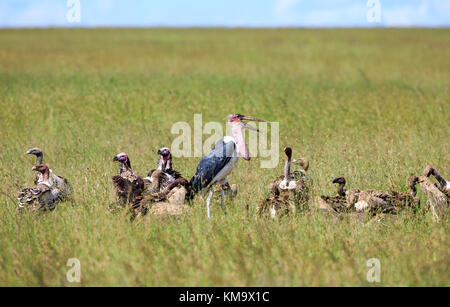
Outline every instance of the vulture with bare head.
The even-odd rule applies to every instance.
[[[67,180],[63,177],[57,175],[49,168],[49,182],[52,187],[56,187],[60,192],[60,199],[69,199],[71,195],[72,190],[70,185]],[[36,166],[43,164],[43,151],[39,148],[30,148],[25,154],[31,155],[35,155],[37,159],[36,162]],[[43,175],[38,171],[34,176],[34,182],[37,186],[43,179]]]
[[[39,180],[39,181],[35,187],[26,188],[18,192],[18,209],[29,209],[33,211],[40,210],[38,211],[54,210],[56,204],[62,200],[61,192],[56,186],[52,186],[50,176],[50,171],[47,165],[43,164],[39,164],[31,169],[42,175]]]
[[[144,180],[140,177],[135,174],[132,169],[130,160],[126,153],[120,153],[114,157],[112,161],[119,162],[119,175],[117,175],[112,178],[113,186],[116,195],[119,201],[125,206],[129,203],[134,201],[144,190]]]
[[[163,147],[156,152],[159,156],[158,165],[157,169],[152,169],[148,174],[144,181],[148,190],[152,193],[158,192],[169,193],[171,189],[181,185],[186,187],[190,192],[190,187],[189,183],[180,173],[173,169],[173,162],[171,153],[169,147]]]

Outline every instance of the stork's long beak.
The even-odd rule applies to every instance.
[[[259,132],[260,134],[260,130],[246,123],[242,123],[243,127],[244,128],[254,131]]]
[[[264,120],[254,117],[248,116],[243,116],[239,119],[244,120],[252,121],[261,122],[266,122],[268,121]]]
[[[268,121],[257,118],[249,116],[243,116],[239,119],[244,120],[259,122],[266,122]],[[260,133],[262,132],[258,129],[246,123],[242,122],[244,128]]]

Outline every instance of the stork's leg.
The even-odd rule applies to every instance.
[[[225,192],[222,188],[221,195],[222,193],[222,199],[220,205],[226,216],[227,216],[226,206],[225,208],[224,204],[225,196]]]
[[[211,189],[209,193],[208,197],[206,201],[207,207],[207,216],[209,220],[210,218],[210,203],[213,193],[213,189]]]

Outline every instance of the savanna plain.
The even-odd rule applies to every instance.
[[[337,188],[330,182],[335,177],[346,176],[349,188],[408,191],[407,179],[412,175],[420,175],[427,164],[435,166],[445,178],[450,176],[450,29],[127,29],[101,28],[97,29],[0,29],[0,286],[402,286],[450,286],[448,220],[434,224],[426,211],[403,213],[393,219],[356,221],[351,218],[334,219],[317,212],[303,212],[275,221],[256,215],[256,204],[266,196],[268,184],[283,172],[283,147],[292,146],[294,159],[303,155],[310,160],[310,173],[314,181],[313,195],[334,195]],[[216,200],[212,208],[212,220],[207,220],[204,198],[194,198],[191,214],[180,218],[159,219],[148,216],[131,221],[125,210],[114,212],[107,210],[114,200],[110,178],[118,172],[112,159],[118,152],[127,151],[136,174],[143,175],[156,166],[158,148],[170,146],[175,136],[170,130],[175,122],[186,122],[193,126],[194,114],[201,114],[204,122],[214,121],[225,124],[226,115],[236,112],[279,123],[279,164],[274,169],[260,168],[260,157],[239,162],[229,179],[240,188],[233,203],[227,203],[228,217],[224,216]],[[61,203],[52,213],[16,212],[18,189],[32,185],[34,158],[23,154],[32,146],[44,149],[44,160],[59,175],[66,177],[73,187],[73,201]],[[174,168],[188,178],[193,175],[200,157],[174,157]],[[66,277],[68,258],[78,258],[81,264],[81,283],[69,283]],[[379,258],[381,278],[380,283],[369,283],[367,260]]]

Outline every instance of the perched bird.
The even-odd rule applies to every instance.
[[[168,188],[169,185],[176,180],[181,178],[187,182],[180,173],[173,169],[173,165],[172,156],[169,147],[163,147],[156,152],[159,156],[158,165],[157,169],[152,169],[144,179],[145,185],[153,187],[151,192],[158,192],[160,191],[166,193],[170,191]],[[155,176],[152,176],[155,171],[159,171],[157,174],[158,181],[157,188],[158,186],[158,191],[153,190],[156,186],[155,184],[152,184]]]
[[[295,213],[301,204],[305,204],[309,199],[309,186],[310,180],[306,173],[305,169],[301,170],[298,170],[291,174],[292,150],[289,146],[284,149],[286,156],[286,160],[284,170],[284,176],[277,178],[270,186],[271,195],[260,203],[258,207],[258,212],[262,214],[270,212],[270,216],[273,218],[277,215],[284,215],[290,213]],[[307,169],[307,159],[302,159],[303,166]]]
[[[66,199],[70,198],[72,190],[71,187],[66,178],[57,175],[49,168],[49,182],[52,187],[57,187],[60,192],[60,199]],[[37,158],[36,162],[36,166],[43,164],[43,151],[39,148],[30,148],[25,154],[35,155]],[[40,172],[36,172],[34,177],[34,181],[35,185],[42,181],[43,176]]]
[[[225,186],[228,182],[228,176],[236,165],[239,157],[241,157],[248,162],[250,159],[249,151],[245,142],[243,129],[248,129],[260,132],[259,130],[243,122],[244,120],[260,122],[267,122],[264,120],[235,113],[228,116],[227,122],[231,126],[232,136],[226,136],[217,142],[211,152],[204,156],[199,163],[195,174],[190,181],[193,192],[196,193],[203,191],[209,192],[206,202],[207,206],[207,215],[210,219],[210,202],[214,191],[213,186],[218,185]],[[225,196],[225,190],[222,189],[222,201],[220,204],[225,213],[226,212],[223,203]]]
[[[39,210],[42,211],[50,210],[54,210],[57,203],[61,201],[62,198],[60,190],[54,185],[51,184],[50,179],[50,171],[47,165],[43,164],[38,165],[33,167],[32,170],[39,172],[42,176],[39,181],[35,187],[26,188],[18,192],[18,208],[21,209],[25,208],[30,209],[33,211]]]
[[[427,166],[424,171],[424,176],[429,177],[432,175],[436,178],[439,183],[439,184],[436,185],[441,192],[445,194],[446,194],[446,196],[450,198],[450,182],[444,179],[436,169],[431,166]]]
[[[129,203],[134,201],[137,196],[141,195],[144,190],[144,180],[140,177],[135,174],[132,169],[130,160],[126,153],[120,153],[114,157],[113,160],[119,162],[119,175],[117,175],[112,178],[113,186],[116,195],[124,207]]]

